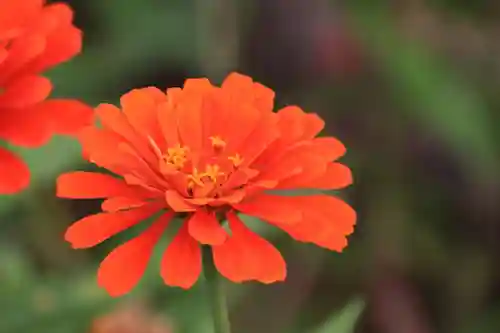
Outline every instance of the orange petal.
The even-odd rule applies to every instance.
[[[82,32],[71,23],[73,15],[71,8],[67,4],[56,3],[45,8],[43,17],[39,18],[44,22],[38,22],[37,31],[45,31],[47,35],[46,40],[47,46],[43,54],[30,64],[28,69],[33,72],[40,72],[60,63],[67,61],[79,53],[82,48]]]
[[[112,197],[103,201],[101,205],[101,209],[105,212],[115,212],[123,210],[128,210],[134,208],[140,207],[148,203],[142,198],[118,197]]]
[[[146,137],[141,136],[130,123],[126,116],[122,113],[120,109],[113,105],[105,103],[102,103],[96,107],[95,112],[103,127],[119,135],[131,146],[140,153],[141,157],[152,164],[158,163],[157,157],[150,147],[150,144]]]
[[[280,182],[276,187],[276,189],[301,189],[303,188],[325,190],[334,190],[349,186],[352,182],[352,172],[348,167],[342,164],[333,162],[327,164],[326,169],[320,176],[314,177],[306,177],[307,175],[300,174],[286,179]]]
[[[249,166],[280,136],[276,126],[276,115],[272,113],[268,114],[263,114],[252,131],[239,146],[236,146],[236,152],[240,153],[243,158],[243,165]]]
[[[68,228],[65,234],[65,240],[71,244],[73,248],[78,249],[92,247],[104,241],[114,235],[124,230],[129,228],[147,218],[151,216],[162,208],[160,204],[155,203],[147,205],[134,209],[112,213],[101,213],[85,217],[77,221]]]
[[[203,145],[203,139],[205,139],[205,134],[203,129],[204,125],[203,107],[204,97],[213,87],[208,79],[204,78],[198,78],[196,79],[189,79],[184,83],[182,104],[178,106],[178,132],[181,140],[184,145],[195,151],[200,149]]]
[[[301,210],[294,206],[294,202],[288,197],[283,196],[266,194],[262,193],[240,203],[234,204],[233,207],[237,210],[245,214],[259,218],[264,220],[279,221],[286,224],[292,224],[302,220],[302,215]]]
[[[132,126],[145,137],[149,136],[159,145],[161,149],[166,149],[165,144],[160,129],[158,121],[157,108],[158,104],[166,101],[166,95],[160,90],[154,87],[146,87],[148,88],[135,89],[123,95],[120,100],[123,111]]]
[[[323,128],[325,124],[321,118],[315,114],[307,114],[302,109],[297,106],[287,106],[277,112],[278,118],[279,118],[278,125],[281,130],[281,139],[289,143],[297,142],[298,141],[311,139],[319,133]]]
[[[97,127],[90,126],[85,128],[79,133],[78,137],[82,146],[84,153],[92,163],[118,174],[122,174],[130,169],[129,166],[130,164],[134,165],[135,161],[130,155],[128,155],[117,149],[124,141],[124,139],[109,130],[97,128]]]
[[[190,235],[195,239],[202,244],[215,245],[219,245],[223,243],[227,238],[227,234],[223,227],[221,226],[214,213],[210,213],[202,209],[198,209],[188,221],[188,230]]]
[[[28,74],[37,73],[33,71],[27,71],[26,69],[39,55],[43,54],[46,47],[46,39],[44,35],[39,33],[24,35],[22,35],[13,40],[8,51],[8,56],[0,65],[0,83],[3,84],[10,81],[16,77]]]
[[[2,119],[0,123],[0,137],[15,145],[32,148],[41,146],[48,141],[53,133],[52,127],[53,117],[42,112],[39,112],[39,104],[43,104],[43,102],[23,109],[2,109],[1,113]]]
[[[41,11],[45,1],[43,0],[34,0],[14,1],[10,1],[0,1],[0,36],[3,31],[8,30],[13,28],[17,28],[30,20]]]
[[[183,197],[176,191],[174,190],[170,190],[165,192],[165,198],[167,203],[171,209],[177,212],[191,212],[196,210],[196,206],[192,205]]]
[[[252,106],[235,100],[231,100],[230,96],[226,95],[220,90],[215,90],[214,93],[207,97],[204,103],[204,107],[210,128],[207,128],[207,137],[212,136],[218,136],[227,143],[225,150],[230,154],[236,153],[238,148],[249,136],[258,125],[262,117],[261,112]]]
[[[231,236],[224,244],[212,247],[214,260],[216,267],[221,274],[233,282],[240,282],[252,280],[256,280],[267,284],[285,280],[286,276],[286,263],[278,250],[268,242],[246,227],[236,214],[232,212],[227,214],[228,221],[231,231]]]
[[[321,138],[316,138],[304,144],[304,146],[311,154],[323,157],[326,161],[330,161],[338,159],[346,153],[346,148],[341,141],[333,137],[319,137]]]
[[[326,169],[326,164],[323,157],[310,153],[305,145],[294,149],[290,149],[285,153],[280,156],[276,156],[273,160],[269,161],[265,164],[259,164],[263,170],[257,179],[260,180],[272,180],[279,181],[292,178],[293,179],[298,179],[317,177],[323,174]]]
[[[121,196],[129,194],[134,194],[133,188],[126,184],[123,180],[106,174],[81,171],[76,171],[63,174],[57,178],[57,196],[65,198],[79,198],[83,199],[94,198],[102,198],[114,196]]]
[[[27,165],[18,157],[10,151],[2,148],[0,148],[0,194],[10,194],[18,192],[22,190],[28,186],[30,179],[30,173]]]
[[[155,246],[159,240],[171,219],[174,214],[169,213],[163,215],[146,230],[140,235],[114,249],[103,261],[100,265],[97,276],[98,281],[98,285],[105,289],[111,296],[115,297],[123,295],[129,292],[132,288],[136,286],[144,274],[153,252]]]
[[[167,102],[161,103],[158,107],[158,119],[162,134],[168,146],[171,147],[179,144],[178,121],[179,107],[178,109],[177,104],[182,94],[182,90],[179,88],[168,88],[167,91]]]
[[[25,76],[18,79],[8,85],[0,96],[0,105],[4,108],[16,108],[14,109],[29,107],[44,100],[49,95],[52,88],[51,82],[46,78],[33,75]]]
[[[276,225],[288,233],[294,238],[299,241],[313,243],[319,246],[335,251],[342,251],[347,245],[347,236],[353,232],[356,219],[356,212],[345,202],[333,196],[323,195],[305,196],[289,197],[290,201],[294,202],[295,206],[303,212],[304,216],[302,221],[293,225],[287,224],[276,223]]]
[[[39,112],[45,117],[50,119],[51,129],[54,133],[58,134],[71,135],[75,134],[85,126],[93,124],[93,109],[89,106],[77,100],[67,99],[49,99],[37,105],[35,112]]]
[[[253,82],[252,78],[235,72],[229,74],[222,84],[223,90],[229,93],[232,99],[239,101],[241,103],[247,102],[261,111],[265,111],[269,112],[273,109],[275,93],[267,87],[259,83]]]
[[[187,289],[193,286],[198,279],[202,268],[201,249],[197,242],[189,235],[188,228],[188,224],[184,223],[177,234],[167,248],[163,256],[161,264],[161,275],[165,283],[170,286],[175,286]]]

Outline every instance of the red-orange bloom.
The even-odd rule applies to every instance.
[[[101,213],[86,217],[74,223],[66,232],[65,238],[75,248],[91,247],[161,211],[160,217],[142,234],[118,247],[102,262],[98,274],[98,283],[112,295],[120,295],[129,291],[143,275],[154,247],[176,213],[186,213],[187,218],[164,253],[161,265],[161,276],[167,285],[189,288],[197,281],[201,271],[200,244],[211,246],[216,267],[223,276],[235,282],[253,280],[268,283],[285,280],[286,266],[281,254],[269,243],[248,228],[236,213],[256,217],[282,229],[299,241],[313,243],[330,250],[341,251],[347,244],[346,236],[353,231],[356,215],[351,207],[336,197],[322,194],[291,196],[280,195],[273,190],[302,189],[334,190],[347,186],[352,182],[350,168],[333,161],[345,154],[345,147],[337,139],[330,137],[315,138],[325,124],[317,115],[304,113],[300,108],[291,105],[273,113],[274,91],[242,75],[233,73],[218,87],[213,87],[207,79],[188,79],[183,88],[168,89],[165,93],[153,87],[132,90],[121,98],[121,109],[109,104],[100,104],[95,111],[103,126],[86,128],[80,137],[84,152],[90,161],[120,176],[116,177],[107,174],[78,171],[61,175],[58,181],[57,196],[68,198],[105,198]],[[227,219],[228,225],[220,225],[223,218]]]
[[[81,51],[82,33],[72,23],[73,12],[66,4],[45,5],[43,0],[0,0],[0,140],[5,140],[11,144],[28,147],[37,147],[46,142],[52,134],[71,134],[84,125],[91,124],[92,109],[77,101],[64,99],[46,100],[52,88],[51,82],[40,74],[45,70],[69,59]],[[29,184],[29,170],[22,160],[7,150],[0,148],[0,194],[17,192]]]

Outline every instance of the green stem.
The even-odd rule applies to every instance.
[[[214,333],[230,333],[230,324],[229,320],[225,294],[223,288],[221,277],[216,268],[213,259],[211,247],[206,246],[203,250],[203,266],[209,300],[214,326]]]

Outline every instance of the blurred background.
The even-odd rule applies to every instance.
[[[353,168],[356,184],[341,193],[359,211],[359,221],[349,246],[341,255],[290,240],[286,235],[259,223],[257,227],[279,247],[290,265],[288,281],[268,287],[256,284],[230,285],[230,312],[234,333],[303,333],[500,333],[500,186],[500,135],[496,131],[500,121],[500,2],[493,0],[361,0],[343,1],[321,0],[90,0],[69,2],[76,11],[76,24],[86,32],[84,54],[48,73],[55,83],[55,96],[76,97],[94,105],[100,102],[117,102],[120,95],[133,88],[153,85],[163,88],[181,85],[186,77],[207,76],[217,83],[232,69],[246,73],[276,90],[278,106],[296,104],[327,119],[326,133],[340,138],[349,149],[343,160]],[[61,200],[54,197],[54,180],[64,170],[92,168],[82,162],[77,143],[59,137],[38,151],[21,151],[33,170],[32,188],[18,196],[0,197],[0,333],[211,333],[202,284],[187,292],[162,286],[156,257],[142,283],[129,295],[116,301],[97,288],[95,277],[97,265],[112,248],[132,235],[127,233],[89,251],[71,251],[61,235],[72,221],[99,210],[99,202]],[[361,308],[359,298],[367,304],[353,327],[352,323]]]

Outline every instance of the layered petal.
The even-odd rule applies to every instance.
[[[213,212],[208,212],[202,209],[198,209],[188,221],[188,230],[190,235],[195,239],[202,244],[215,245],[219,245],[223,243],[227,238],[227,234],[223,227],[220,224]]]
[[[33,75],[21,77],[10,83],[0,95],[0,107],[8,109],[18,109],[32,106],[33,105],[44,100],[49,94],[52,88],[51,82],[46,78]]]
[[[14,145],[32,148],[34,147],[38,147],[46,143],[51,138],[50,122],[51,120],[44,117],[41,113],[37,112],[36,107],[31,107],[18,110],[20,109],[0,109],[0,115],[1,119],[0,124],[0,139],[5,140]]]
[[[290,197],[288,197],[277,195],[265,194],[263,193],[239,203],[232,205],[235,209],[247,215],[253,216],[265,220],[278,221],[284,224],[291,224],[296,223],[302,220],[302,211],[295,204],[294,200],[290,200]]]
[[[313,195],[309,196],[303,196],[287,197],[291,204],[300,209],[303,215],[303,219],[298,223],[292,224],[286,224],[271,220],[267,220],[276,225],[288,233],[294,238],[299,241],[313,243],[319,246],[335,251],[342,251],[347,244],[347,236],[353,232],[356,221],[356,212],[348,204],[336,197],[325,195]]]
[[[271,112],[273,108],[275,93],[269,88],[259,83],[253,81],[250,77],[237,73],[230,73],[221,86],[223,90],[229,94],[232,99],[237,101],[240,103],[247,103],[256,108],[262,112]]]
[[[121,179],[105,174],[92,172],[78,171],[66,173],[58,177],[57,182],[57,196],[64,198],[78,198],[82,199],[97,198],[105,198],[113,196],[125,196],[129,195],[133,196],[137,191],[126,183]]]
[[[152,255],[155,246],[159,240],[171,219],[174,214],[168,213],[163,215],[146,230],[138,236],[114,249],[104,260],[100,265],[97,276],[99,286],[103,287],[111,296],[117,297],[125,294],[135,287],[143,276]]]
[[[161,275],[165,283],[170,286],[180,287],[184,289],[188,289],[194,285],[198,279],[201,273],[202,265],[201,249],[196,240],[189,235],[188,224],[184,224],[180,229],[167,248],[163,256],[161,264]]]
[[[315,137],[324,127],[325,123],[318,115],[305,113],[302,109],[297,106],[287,106],[277,112],[278,118],[278,125],[281,131],[280,139],[285,142],[292,143],[304,140],[309,140]]]
[[[7,37],[2,34],[12,31],[12,29],[16,30],[37,15],[41,10],[45,0],[28,0],[20,1],[0,0],[0,38]],[[6,36],[10,37],[9,35]]]
[[[44,52],[46,48],[46,39],[44,35],[38,32],[36,32],[29,34],[20,36],[12,40],[6,54],[4,61],[0,63],[0,85],[6,85],[12,81],[16,77],[21,77],[27,75],[33,75],[38,73],[27,70],[28,65]]]
[[[156,203],[152,203],[147,205],[133,209],[111,213],[100,213],[82,218],[71,225],[66,231],[65,236],[65,240],[70,243],[72,247],[76,249],[93,247],[118,233],[131,227],[145,219],[150,217],[161,209],[163,205]]]
[[[332,162],[327,164],[325,169],[321,169],[321,174],[311,171],[306,171],[297,175],[287,178],[279,182],[275,189],[307,189],[330,190],[334,190],[343,188],[352,184],[352,173],[350,169],[342,163]],[[318,164],[311,164],[317,168]]]
[[[39,21],[34,23],[33,30],[44,32],[46,36],[46,46],[43,53],[36,58],[26,69],[32,72],[37,73],[48,69],[56,65],[64,62],[79,54],[82,48],[82,32],[72,24],[73,14],[72,10],[68,5],[61,3],[57,3],[45,7],[43,13],[39,18]]]
[[[70,135],[76,135],[83,127],[91,125],[93,122],[93,111],[91,107],[80,101],[71,99],[50,99],[36,105],[34,112],[38,113],[42,117],[47,119],[47,123],[50,123],[50,129],[53,134]]]
[[[103,201],[101,205],[101,209],[105,212],[116,212],[122,210],[128,210],[140,207],[145,205],[149,202],[144,200],[144,198],[132,197],[112,197]]]
[[[30,173],[27,165],[17,156],[12,152],[4,148],[0,148],[0,194],[12,194],[22,190],[28,186],[30,178]]]
[[[163,136],[162,136],[158,121],[158,104],[166,102],[166,96],[162,91],[154,87],[146,87],[148,88],[135,89],[123,95],[120,100],[123,112],[132,126],[145,137],[151,137],[161,150],[166,148]]]
[[[234,212],[229,212],[227,216],[231,231],[231,235],[225,243],[212,247],[214,262],[219,272],[228,279],[234,282],[241,282],[253,280],[259,281],[266,284],[284,280],[286,276],[286,264],[283,258],[277,249],[268,242],[247,228]]]

